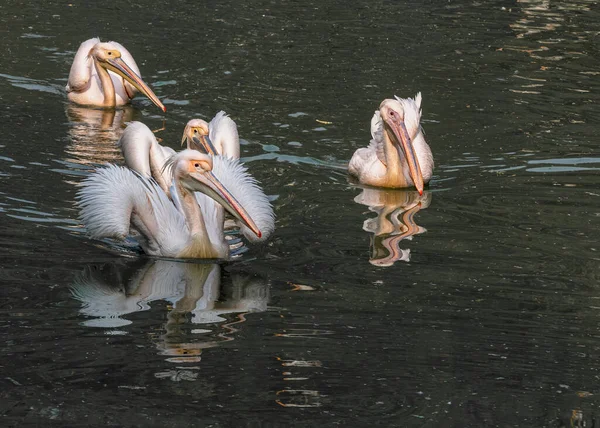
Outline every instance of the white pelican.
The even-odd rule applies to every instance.
[[[422,129],[420,125],[421,109],[421,93],[417,93],[415,99],[407,98],[384,99],[375,113],[371,121],[371,129],[372,139],[368,147],[356,150],[349,164],[349,172],[358,178],[359,183],[378,187],[401,188],[414,186],[422,196],[424,185],[428,183],[432,175],[434,164],[431,150],[424,138]]]
[[[236,160],[217,155],[212,158],[214,175],[222,182],[227,183],[236,200],[246,209],[249,215],[255,222],[262,234],[258,236],[241,221],[239,223],[242,232],[248,241],[255,242],[266,240],[274,230],[274,215],[272,207],[268,199],[254,178],[249,175],[245,167]],[[175,153],[173,149],[160,145],[151,130],[145,125],[139,122],[131,122],[125,130],[118,143],[122,151],[127,166],[138,173],[147,178],[152,177],[166,194],[171,197],[176,206],[179,205],[177,192],[173,191],[171,184],[171,175],[163,167],[166,160]],[[215,222],[224,224],[225,213],[222,206],[209,197],[196,192],[196,198],[204,217],[216,217]],[[223,114],[215,117],[225,117],[220,123],[232,122],[236,134],[219,132],[215,135],[237,136],[237,130],[234,122]],[[222,142],[222,138],[215,138],[215,142]],[[237,140],[239,154],[239,139],[238,142]]]
[[[139,69],[130,53],[120,44],[114,41],[102,43],[97,37],[86,41],[81,44],[75,56],[70,72],[66,89],[70,101],[83,105],[107,107],[114,107],[126,104],[134,97],[136,90],[142,93],[164,112],[166,108],[145,82],[141,79]]]
[[[239,137],[236,123],[223,111],[219,111],[209,123],[201,119],[193,119],[188,122],[185,128],[182,139],[182,144],[187,142],[187,147],[202,151],[212,155],[219,154],[223,156],[235,159],[240,159],[240,148]]]
[[[187,143],[187,148],[202,151],[214,156],[220,155],[232,159],[240,159],[240,148],[239,137],[236,123],[223,111],[219,111],[209,123],[201,119],[192,119],[186,125],[182,138],[182,144]],[[248,211],[263,233],[263,238],[257,238],[255,234],[248,233],[247,229],[243,224],[239,224],[243,233],[249,241],[254,242],[264,240],[274,231],[274,216],[272,208],[265,194],[261,191],[250,195],[240,195],[240,198],[249,199]],[[223,209],[205,196],[198,194],[200,206],[212,206],[220,216],[224,216]]]
[[[223,163],[221,175],[229,181],[226,186],[213,174],[213,158],[194,150],[185,150],[169,158],[166,165],[171,171],[174,191],[177,195],[178,207],[174,204],[156,182],[132,171],[128,168],[110,165],[97,171],[84,180],[78,195],[81,219],[92,238],[112,238],[124,240],[131,232],[148,255],[175,258],[229,258],[229,248],[223,233],[223,221],[214,216],[204,216],[193,192],[203,192],[218,202],[260,238],[262,234],[248,213],[227,188],[237,186],[237,191],[243,193],[254,183],[239,180],[239,170],[233,162]]]

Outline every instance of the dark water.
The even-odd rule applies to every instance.
[[[594,1],[306,2],[161,2],[84,5],[77,2],[23,3],[9,0],[0,5],[0,20],[5,48],[0,63],[0,285],[1,289],[0,424],[4,426],[206,426],[591,427],[600,425],[600,213],[599,70],[600,6]],[[237,121],[243,141],[242,155],[273,201],[277,216],[277,232],[267,245],[250,248],[239,261],[222,264],[190,264],[132,256],[87,238],[78,223],[74,199],[77,183],[99,163],[121,161],[114,145],[124,121],[142,120],[167,144],[176,148],[184,125],[191,117],[209,118],[223,108]],[[357,148],[368,144],[370,117],[381,100],[392,95],[409,96],[423,92],[424,127],[436,161],[435,176],[421,199],[415,192],[362,189],[349,182],[343,167]],[[120,41],[134,54],[143,76],[169,109],[165,116],[145,98],[136,98],[132,107],[112,113],[69,106],[63,90],[74,53],[81,41],[94,36]]]

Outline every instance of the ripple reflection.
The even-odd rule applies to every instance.
[[[130,106],[117,109],[97,109],[69,104],[66,109],[66,114],[69,121],[69,142],[66,148],[67,157],[63,160],[71,167],[82,165],[86,166],[111,162],[120,162],[122,158],[120,150],[116,144],[124,129],[126,123],[135,119],[136,110]]]
[[[363,230],[372,234],[370,263],[376,266],[391,266],[398,260],[410,262],[410,249],[403,249],[399,247],[401,241],[412,240],[413,236],[421,234],[428,230],[416,224],[414,218],[415,214],[421,210],[427,208],[431,203],[432,195],[431,191],[426,191],[420,196],[417,191],[405,190],[387,190],[371,188],[363,188],[361,193],[354,199],[357,203],[368,206],[370,211],[375,212],[377,216],[364,221]]]
[[[79,313],[90,318],[82,325],[109,329],[106,334],[130,334],[125,328],[135,322],[124,317],[137,312],[150,310],[154,302],[163,301],[167,303],[167,321],[160,334],[151,333],[151,337],[160,355],[168,356],[167,361],[177,363],[194,363],[200,361],[203,349],[215,347],[221,343],[233,340],[240,324],[246,321],[245,314],[266,311],[269,298],[269,287],[267,281],[249,274],[238,272],[223,276],[219,264],[185,263],[167,260],[136,260],[127,262],[121,261],[109,264],[88,266],[78,276],[71,287],[72,296],[83,304]],[[191,380],[188,373],[181,378],[180,374],[168,375],[162,373],[156,377],[166,377],[176,380]],[[227,314],[237,314],[234,318]]]

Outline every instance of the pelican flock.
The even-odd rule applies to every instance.
[[[224,234],[225,211],[232,215],[242,227],[242,232],[250,242],[265,240],[274,230],[274,217],[271,205],[257,183],[237,160],[218,156],[212,156],[189,148],[178,153],[171,149],[160,145],[149,128],[140,122],[132,122],[125,130],[119,142],[125,161],[126,167],[111,165],[94,173],[84,180],[78,195],[82,221],[91,237],[124,239],[129,236],[133,236],[148,255],[177,258],[229,258],[229,247]]]
[[[404,98],[385,99],[373,116],[371,122],[371,129],[372,139],[368,147],[357,149],[349,163],[349,173],[357,178],[360,183],[377,187],[398,188],[415,187],[421,196],[423,193],[424,185],[428,183],[433,173],[434,162],[431,150],[425,140],[422,128],[420,124],[422,93],[418,93],[415,98]]]
[[[224,112],[220,110],[210,122],[200,119],[191,119],[186,125],[180,142],[187,147],[179,152],[160,144],[150,129],[141,122],[130,122],[116,144],[121,150],[125,166],[109,165],[99,169],[83,180],[77,197],[81,220],[92,238],[135,239],[147,255],[174,258],[230,258],[230,246],[226,237],[226,225],[232,221],[249,242],[264,241],[274,231],[274,213],[268,198],[240,160],[240,141],[236,123]],[[420,195],[431,178],[434,165],[431,150],[425,140],[420,122],[422,97],[419,92],[414,98],[396,98],[383,100],[371,119],[371,141],[368,147],[357,149],[349,162],[348,171],[362,184],[376,187],[399,188],[415,187]],[[102,42],[96,37],[82,43],[75,56],[66,87],[68,99],[75,104],[113,109],[127,104],[139,90],[164,112],[166,108],[140,76],[139,68],[130,53],[118,42]]]
[[[70,71],[66,88],[69,100],[77,104],[104,107],[117,107],[128,103],[134,96],[137,90],[142,93],[164,112],[166,108],[146,83],[141,79],[139,69],[134,59],[127,49],[120,44],[114,41],[102,43],[97,37],[86,41],[81,44],[76,54]]]

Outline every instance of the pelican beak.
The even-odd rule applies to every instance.
[[[157,106],[164,112],[166,112],[166,108],[146,83],[119,57],[103,61],[102,63],[104,67],[120,76],[126,80],[138,90],[146,96]]]
[[[219,155],[208,135],[201,135],[199,136],[194,136],[190,138],[185,138],[188,142],[188,148],[192,149],[214,156]]]
[[[202,192],[216,201],[220,204],[232,215],[244,223],[249,228],[260,238],[262,234],[255,223],[247,212],[229,191],[222,184],[211,171],[207,171],[201,174],[196,172],[189,175],[193,180],[192,190]]]
[[[416,155],[412,141],[409,135],[404,122],[402,119],[394,119],[389,117],[385,119],[386,123],[392,131],[394,138],[390,139],[395,143],[398,153],[401,158],[403,153],[409,167],[409,173],[415,186],[421,196],[423,194],[424,184],[423,178],[418,159]]]

